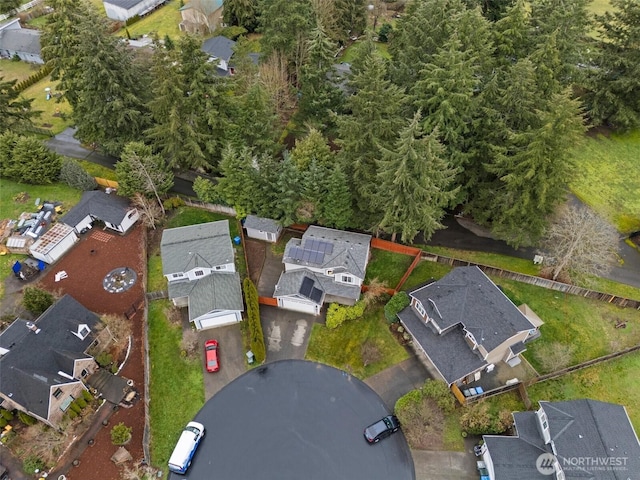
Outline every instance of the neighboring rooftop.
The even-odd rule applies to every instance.
[[[74,227],[88,215],[101,220],[116,225],[120,225],[130,208],[128,199],[114,194],[108,194],[99,190],[84,192],[80,201],[65,215],[60,220],[66,224]]]
[[[175,283],[169,283],[168,287],[169,291],[169,298],[189,297],[189,302],[188,309],[190,321],[210,312],[217,310],[227,310],[244,311],[240,278],[237,272],[231,273],[216,273],[202,277],[196,281]]]
[[[234,53],[233,48],[236,42],[223,36],[215,36],[205,41],[200,49],[210,56],[228,62]]]
[[[282,228],[280,224],[275,220],[263,217],[259,217],[254,215],[247,215],[244,221],[244,227],[248,229],[252,229],[261,231],[271,233],[277,234]]]

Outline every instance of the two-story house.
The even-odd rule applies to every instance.
[[[198,330],[236,323],[242,320],[243,303],[241,286],[239,274],[235,270],[234,251],[231,241],[228,220],[219,221],[164,230],[161,242],[161,254],[163,266],[163,273],[168,283],[168,296],[177,307],[188,307],[189,318]]]
[[[293,238],[287,243],[283,257],[284,269],[275,288],[274,296],[281,308],[318,315],[323,304],[335,302],[347,305],[353,305],[359,299],[369,259],[371,235],[354,233],[315,226],[310,226],[300,239]]]
[[[483,436],[482,458],[491,480],[511,480],[515,479],[542,480],[594,479],[603,480],[629,480],[640,475],[640,443],[624,406],[589,399],[555,402],[540,401],[536,412],[518,412],[513,414],[515,436],[503,436],[487,435]]]
[[[411,303],[397,315],[413,338],[414,344],[427,358],[448,385],[462,385],[479,380],[483,371],[491,372],[499,361],[514,366],[520,363],[520,354],[526,350],[526,343],[539,336],[539,328],[543,323],[532,316],[526,316],[477,266],[456,268],[439,280],[416,288],[408,292]]]
[[[0,334],[0,406],[8,410],[18,409],[53,427],[57,427],[73,400],[82,396],[82,390],[86,389],[84,382],[98,367],[93,357],[86,352],[99,341],[100,319],[70,296],[65,295],[33,322],[17,319]]]

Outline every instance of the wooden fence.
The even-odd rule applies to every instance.
[[[551,280],[535,276],[528,275],[467,261],[452,258],[426,252],[422,252],[422,259],[428,261],[449,265],[453,267],[468,266],[477,266],[486,274],[533,285],[561,292],[593,299],[613,304],[622,307],[640,309],[640,301],[588,289]]]
[[[185,205],[204,209],[206,210],[231,216],[236,216],[237,214],[236,210],[232,207],[217,204],[213,204],[199,201],[194,201],[186,197],[180,197],[185,203]]]
[[[276,298],[268,297],[258,297],[259,304],[264,305],[277,307],[278,303]]]
[[[94,177],[95,180],[97,184],[104,187],[113,188],[117,189],[118,187],[118,182],[113,180],[106,179],[101,177]]]

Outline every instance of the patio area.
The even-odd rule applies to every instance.
[[[467,396],[483,393],[520,381],[526,381],[536,377],[537,373],[526,360],[520,357],[522,361],[517,365],[512,367],[504,362],[497,363],[491,372],[482,371],[480,380],[463,385],[459,385],[460,390]],[[469,390],[468,395],[466,390]]]

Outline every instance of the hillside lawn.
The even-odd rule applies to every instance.
[[[20,61],[14,61],[10,59],[0,59],[0,77],[2,77],[4,81],[16,80],[19,82],[27,78],[38,71],[43,66]]]

